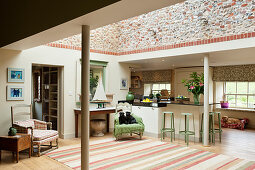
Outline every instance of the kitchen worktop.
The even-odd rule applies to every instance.
[[[167,102],[151,103],[133,103],[133,106],[137,106],[150,107],[167,107],[167,105],[175,104],[178,105],[183,105],[198,106],[204,106],[204,104],[202,103],[196,104],[193,102],[185,101],[182,103],[175,101],[167,101]],[[210,105],[219,104],[217,103],[211,103],[213,104],[208,104]]]

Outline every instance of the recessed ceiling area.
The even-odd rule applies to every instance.
[[[184,67],[188,67],[203,66],[203,60],[204,56],[208,54],[194,54],[190,55],[185,55],[166,57],[151,59],[140,60],[136,60],[125,62],[123,63],[127,63],[132,64],[133,68],[133,70],[137,71],[146,70],[157,70],[170,69]],[[234,65],[251,64],[255,64],[255,47],[251,48],[249,48],[233,50],[216,52],[209,53],[209,57],[210,66],[217,66]]]

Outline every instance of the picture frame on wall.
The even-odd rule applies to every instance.
[[[15,82],[17,83],[22,82],[20,83],[24,82],[25,78],[25,69],[21,68],[8,68],[8,82]]]
[[[120,82],[120,89],[123,90],[127,90],[128,88],[128,80],[123,78],[122,78]]]
[[[7,88],[7,101],[20,101],[24,100],[24,86],[12,85],[8,85]]]

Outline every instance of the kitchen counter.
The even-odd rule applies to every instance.
[[[194,115],[194,122],[195,126],[193,128],[193,121],[191,118],[190,121],[190,130],[195,130],[195,141],[199,141],[200,132],[199,131],[201,127],[201,119],[204,108],[202,104],[198,105],[193,104],[195,103],[188,102],[190,103],[167,102],[165,107],[157,107],[138,105],[133,105],[132,108],[132,112],[137,115],[141,117],[142,117],[145,127],[145,135],[153,137],[160,137],[161,135],[162,122],[163,116],[163,112],[172,112],[174,113],[175,125],[175,133],[177,138],[181,137],[182,139],[183,137],[184,136],[179,136],[179,130],[184,129],[185,122],[184,121],[184,116],[180,113],[191,113]],[[170,117],[168,114],[166,117],[166,127],[170,127]],[[179,129],[180,122],[181,120],[181,129]],[[212,104],[210,110],[211,112],[212,110]],[[191,141],[193,138],[192,136]]]
[[[204,104],[202,103],[196,104],[193,102],[185,101],[182,103],[175,101],[169,101],[167,102],[151,103],[133,103],[133,106],[137,106],[150,107],[167,107],[167,105],[174,105],[172,104],[179,105],[183,105],[198,106],[204,106]],[[210,103],[212,104],[208,104],[211,105],[220,104],[218,103]]]

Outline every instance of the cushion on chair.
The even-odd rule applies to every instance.
[[[120,125],[116,125],[115,128],[118,129],[119,132],[122,133],[138,132],[145,130],[143,129],[145,128],[141,125],[137,124],[122,124]]]
[[[37,144],[36,145],[40,144],[40,145],[45,143],[53,141],[57,139],[58,139],[59,136],[57,135],[50,137],[43,140],[37,141],[33,141],[33,144]]]
[[[122,124],[120,125],[115,125],[114,130],[114,135],[121,134],[130,133],[139,132],[143,132],[144,130],[144,126],[139,124]]]
[[[15,121],[14,124],[16,124],[20,126],[24,127],[28,128],[26,127],[30,127],[34,128],[35,127],[34,122],[34,120],[32,119],[28,119],[30,120]]]
[[[34,129],[33,131],[33,135],[34,141],[40,141],[45,139],[48,138],[58,135],[58,131],[52,130],[40,130]]]

